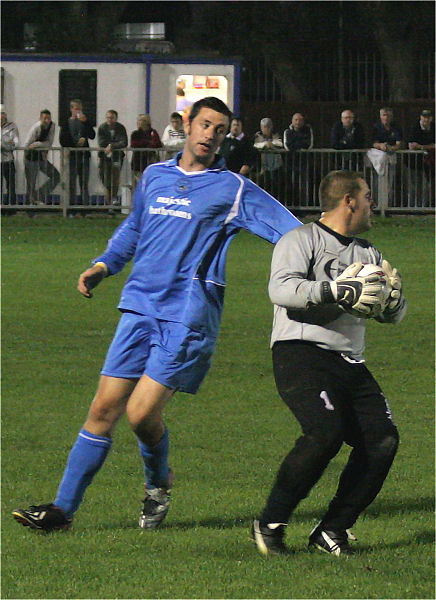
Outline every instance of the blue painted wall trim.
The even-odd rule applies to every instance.
[[[207,58],[201,57],[191,58],[165,57],[147,54],[137,55],[78,55],[58,54],[54,55],[50,54],[32,54],[10,53],[2,53],[2,61],[43,62],[96,62],[119,63],[146,63],[150,62],[154,64],[209,64],[240,65],[240,60],[229,58]]]
[[[146,91],[145,106],[145,110],[146,114],[149,114],[151,109],[151,69],[152,63],[153,62],[149,61],[146,64]]]

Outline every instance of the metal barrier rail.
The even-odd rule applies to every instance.
[[[20,146],[14,152],[14,161],[2,162],[1,206],[2,212],[23,210],[28,211],[58,211],[65,215],[83,212],[120,211],[126,214],[130,211],[132,194],[144,168],[150,164],[170,158],[176,152],[165,149],[133,149],[129,147],[105,157],[101,148],[77,148],[71,149],[56,147],[46,150],[37,149],[30,151]],[[315,149],[290,152],[284,150],[259,152],[257,162],[250,173],[250,178],[292,210],[304,212],[319,212],[318,189],[321,179],[332,169],[346,169],[362,171],[371,188],[377,206],[376,211],[383,215],[391,213],[435,213],[434,155],[421,151],[399,151],[395,153],[395,164],[390,164],[383,176],[378,175],[368,158],[366,150],[337,151],[329,149]]]
[[[338,151],[330,149],[315,149],[294,151],[278,150],[263,151],[258,158],[256,167],[249,177],[291,209],[306,212],[319,212],[318,189],[322,178],[331,170],[345,169],[361,171],[370,186],[376,206],[375,211],[383,215],[390,213],[435,213],[434,154],[423,151],[414,151],[404,150],[395,152],[391,160],[396,164],[389,164],[384,175],[377,174],[368,157],[367,150]],[[274,155],[280,155],[280,161],[275,160]]]

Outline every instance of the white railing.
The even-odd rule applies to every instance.
[[[2,162],[2,184],[1,205],[3,212],[14,210],[37,211],[59,211],[66,215],[70,213],[105,211],[130,212],[132,193],[143,168],[152,163],[167,159],[172,155],[165,149],[156,150],[127,148],[122,151],[123,156],[114,154],[101,168],[101,158],[102,150],[98,148],[80,149],[70,149],[55,147],[47,151],[39,150],[30,157],[22,147],[15,150],[13,162]],[[366,150],[338,151],[327,149],[315,149],[292,152],[278,151],[281,161],[271,160],[271,152],[260,152],[257,163],[251,170],[249,177],[291,209],[303,212],[319,212],[318,189],[321,179],[332,169],[348,169],[362,171],[371,188],[377,206],[376,211],[383,215],[391,213],[435,213],[434,170],[429,153],[419,151],[397,151],[396,162],[383,177],[378,175],[369,161]],[[12,187],[15,180],[15,195]]]

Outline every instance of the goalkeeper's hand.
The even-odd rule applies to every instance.
[[[382,264],[382,268],[385,272],[388,277],[388,281],[392,289],[388,300],[387,307],[386,307],[388,311],[392,311],[396,309],[398,304],[400,301],[402,293],[402,281],[401,276],[396,268],[392,268],[389,262],[383,259]]]
[[[344,309],[348,311],[355,311],[363,318],[367,318],[377,316],[380,312],[381,308],[383,284],[379,276],[376,274],[360,277],[357,275],[364,265],[360,262],[356,262],[345,269],[343,273],[332,282],[323,282],[322,294],[322,298],[325,303],[336,303]]]
[[[79,292],[83,295],[88,298],[92,298],[93,294],[91,292],[92,289],[95,288],[108,273],[107,267],[104,263],[100,262],[89,268],[79,276],[78,284],[77,288]]]

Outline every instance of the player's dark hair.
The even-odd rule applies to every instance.
[[[110,113],[112,113],[117,119],[118,117],[118,113],[117,111],[113,109],[110,109],[105,112]]]
[[[44,114],[49,114],[47,115],[51,116],[51,112],[47,109],[44,109],[40,111],[40,116],[42,116]]]
[[[217,112],[223,114],[228,117],[230,124],[232,117],[232,113],[225,103],[219,99],[215,97],[211,96],[199,100],[192,105],[191,111],[189,115],[189,122],[192,122],[193,120],[198,114],[203,107],[208,108]]]
[[[182,120],[182,116],[177,112],[173,112],[172,114],[171,112],[170,119],[178,119]]]
[[[355,171],[337,170],[328,173],[322,180],[319,187],[319,199],[321,210],[325,212],[332,210],[337,207],[344,195],[348,194],[353,197],[360,191],[362,184],[363,174]]]

